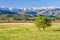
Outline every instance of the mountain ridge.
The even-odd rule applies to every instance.
[[[0,7],[0,14],[28,14],[37,15],[41,15],[54,16],[59,16],[60,14],[60,8],[58,7],[47,7],[35,8],[25,8],[21,9],[13,8],[9,8],[3,7],[5,8]]]

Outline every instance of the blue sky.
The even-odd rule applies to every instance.
[[[0,7],[4,6],[10,8],[8,7],[17,8],[26,8],[39,7],[46,7],[53,6],[60,7],[60,0],[0,0]]]

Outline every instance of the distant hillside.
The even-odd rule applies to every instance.
[[[23,14],[30,15],[28,14],[35,15],[41,15],[54,16],[59,16],[60,14],[60,8],[25,8],[21,9],[13,8],[8,8],[4,7],[3,9],[1,6],[0,10],[0,14]]]

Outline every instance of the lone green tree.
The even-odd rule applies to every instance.
[[[43,30],[44,31],[46,27],[50,27],[51,25],[51,19],[46,16],[38,16],[35,21],[36,27],[40,30],[41,27]]]

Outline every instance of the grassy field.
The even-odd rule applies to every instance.
[[[34,23],[0,23],[0,40],[60,40],[60,31],[57,30],[60,30],[60,23],[52,24],[52,26],[48,28],[46,28],[46,30],[42,32],[43,31],[38,31],[38,29],[36,28]],[[55,31],[56,30],[58,31]]]

